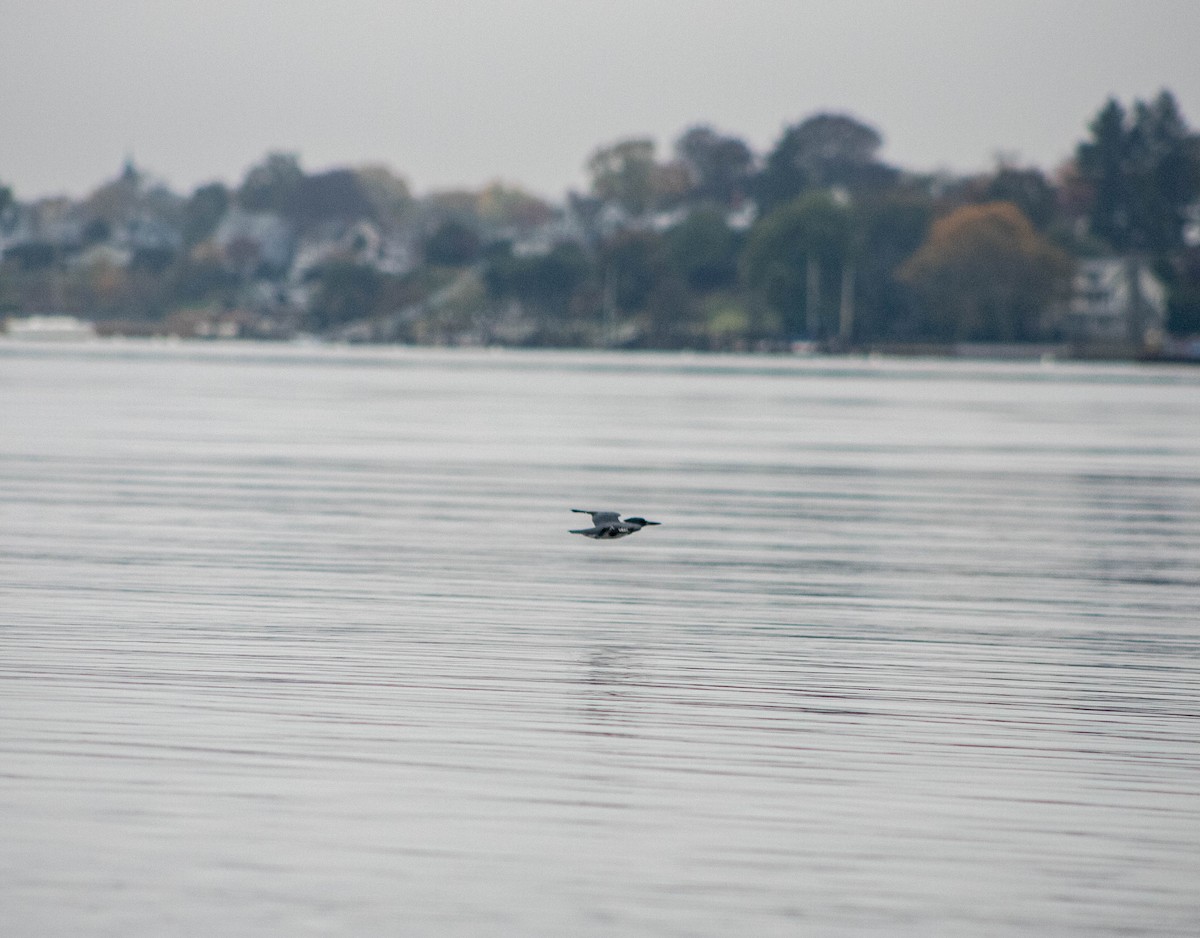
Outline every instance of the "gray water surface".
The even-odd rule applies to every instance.
[[[4,936],[972,936],[1200,935],[1200,371],[1124,366],[131,344],[0,348],[0,928]],[[664,523],[615,543],[570,536],[573,507],[615,509]]]

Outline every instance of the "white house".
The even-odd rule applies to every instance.
[[[344,260],[374,268],[388,274],[401,275],[415,269],[417,254],[414,237],[409,233],[387,233],[371,222],[361,219],[353,222],[330,222],[300,238],[294,252],[289,278],[294,283],[303,283],[310,273],[331,260]]]
[[[1167,312],[1167,291],[1161,280],[1141,262],[1132,257],[1109,257],[1084,260],[1080,262],[1072,284],[1072,291],[1061,324],[1069,338],[1082,341],[1133,343],[1140,346],[1164,332]]]

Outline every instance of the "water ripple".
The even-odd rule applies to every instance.
[[[55,350],[2,348],[0,480],[0,818],[0,899],[15,935],[148,934],[728,935],[1187,935],[1200,931],[1200,798],[1200,640],[1195,613],[1200,575],[1200,425],[1195,371],[1139,368],[347,350],[99,345]],[[666,522],[616,544],[571,537],[569,508],[611,506]]]

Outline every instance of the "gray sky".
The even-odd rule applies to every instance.
[[[884,159],[910,169],[983,169],[1001,152],[1049,170],[1067,157],[1108,95],[1148,98],[1165,86],[1174,91],[1191,126],[1200,126],[1200,2],[1191,0],[591,0],[0,0],[0,178],[23,199],[54,193],[84,194],[117,172],[126,155],[180,192],[216,178],[233,184],[270,149],[298,152],[307,170],[382,161],[407,178],[418,193],[503,179],[555,199],[586,182],[582,166],[595,147],[634,135],[653,135],[664,154],[682,131],[700,121],[744,138],[760,153],[771,146],[784,126],[822,109],[849,113],[875,126],[885,137]]]

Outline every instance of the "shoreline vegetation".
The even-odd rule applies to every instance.
[[[214,181],[182,197],[129,161],[118,176],[83,198],[25,201],[0,184],[0,313],[12,337],[38,338],[37,331],[120,336],[321,341],[418,345],[854,353],[1173,360],[1200,360],[1200,135],[1187,125],[1169,90],[1149,102],[1109,100],[1094,116],[1070,160],[1050,172],[1001,159],[991,172],[966,176],[915,173],[880,161],[881,133],[853,116],[827,111],[786,126],[770,151],[756,154],[742,139],[700,123],[684,132],[665,156],[649,138],[628,138],[597,148],[586,163],[591,185],[556,204],[508,184],[416,196],[402,177],[380,165],[306,172],[296,154],[271,153],[233,187]]]
[[[409,351],[432,350],[472,352],[539,351],[590,354],[631,353],[706,358],[714,362],[726,358],[819,358],[865,361],[944,360],[1050,364],[1074,362],[1200,365],[1200,339],[1170,340],[1156,348],[1134,349],[1124,343],[1029,342],[1025,343],[971,342],[878,343],[846,347],[801,341],[738,349],[662,348],[628,348],[593,346],[523,346],[503,344],[421,344],[397,342],[361,342],[303,334],[265,339],[234,335],[187,336],[159,331],[130,332],[70,316],[38,314],[26,317],[10,317],[0,325],[0,349],[52,351],[83,346],[104,350],[129,351],[160,348],[213,348],[278,349],[282,355],[289,349]]]

